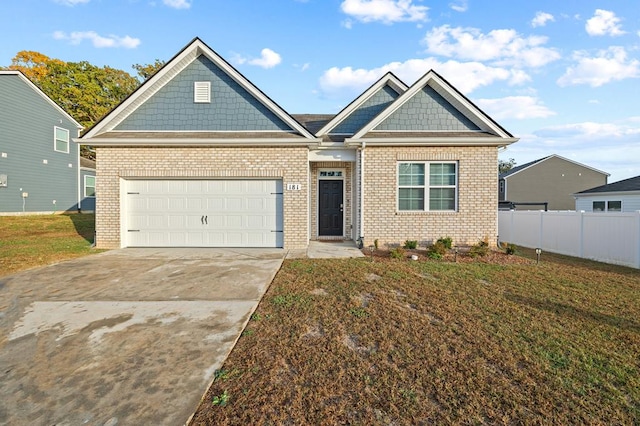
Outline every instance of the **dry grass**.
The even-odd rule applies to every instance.
[[[93,214],[72,214],[70,215],[38,215],[16,216],[0,216],[0,276],[89,254],[92,252],[91,245],[93,240],[95,219]]]
[[[500,265],[480,262],[412,261],[383,259],[295,260],[286,261],[200,406],[192,424],[620,424],[640,424],[640,273],[636,270],[546,254],[538,266],[527,251],[527,259]]]

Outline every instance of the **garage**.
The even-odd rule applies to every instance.
[[[131,180],[123,180],[122,227],[123,245],[127,247],[283,247],[283,192],[282,181],[277,179],[261,180],[244,179],[220,180]]]

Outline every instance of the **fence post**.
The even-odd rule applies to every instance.
[[[585,212],[586,211],[582,210],[577,213],[580,214],[580,225],[579,246],[579,257],[583,258],[584,256],[584,222]]]
[[[539,211],[540,218],[539,222],[540,224],[539,228],[538,241],[537,248],[542,248],[544,229],[543,231],[544,225],[544,213],[543,211]],[[546,246],[544,249],[546,250]]]

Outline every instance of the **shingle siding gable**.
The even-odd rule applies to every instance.
[[[377,131],[476,131],[481,129],[477,126],[435,90],[429,86],[425,86],[422,90],[419,91],[410,99],[373,130]]]
[[[387,85],[372,96],[330,132],[332,134],[354,134],[370,121],[399,96],[397,92]]]
[[[205,56],[201,55],[124,120],[114,129],[121,131],[129,130],[140,131],[290,131],[291,128]],[[194,103],[194,85],[195,81],[211,81],[211,103]]]

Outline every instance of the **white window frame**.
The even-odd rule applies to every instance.
[[[606,210],[607,212],[611,211],[616,212],[622,212],[623,210],[623,204],[622,200],[608,200],[606,203]],[[620,203],[620,209],[618,210],[610,210],[610,203],[611,203],[614,202]]]
[[[396,178],[396,211],[401,213],[406,212],[458,212],[459,182],[459,166],[458,161],[416,161],[406,160],[406,161],[397,161]],[[437,188],[454,188],[454,210],[430,210],[430,203],[429,190]],[[436,164],[453,164],[455,167],[455,185],[431,185],[429,181],[430,175],[430,166]],[[420,164],[424,165],[424,170],[425,174],[424,179],[424,185],[413,185],[409,186],[405,185],[400,186],[400,166],[403,164]],[[400,210],[400,188],[406,188],[423,189],[424,210]]]
[[[84,180],[83,193],[85,198],[95,198],[96,184],[96,176],[86,175],[84,176]],[[87,195],[87,187],[92,187],[94,195]],[[93,178],[93,183],[95,183],[91,186],[87,185],[87,178]]]
[[[194,103],[211,103],[211,81],[194,81]]]
[[[69,130],[61,127],[55,126],[54,127],[54,151],[57,152],[65,153],[69,154],[70,144],[70,137],[69,139],[70,134]],[[57,149],[58,141],[66,142],[66,150],[61,150]],[[66,141],[62,139],[58,139],[58,130],[65,132],[66,132]]]
[[[592,212],[600,213],[603,212],[610,212],[608,211],[617,212],[622,212],[623,210],[623,201],[614,199],[612,200],[606,200],[599,199],[601,200],[592,200],[591,204],[592,210]],[[619,202],[620,204],[620,210],[610,210],[609,205],[609,204],[613,202]],[[602,209],[604,210],[596,210],[594,209],[595,205],[595,203],[602,203],[604,208]]]

